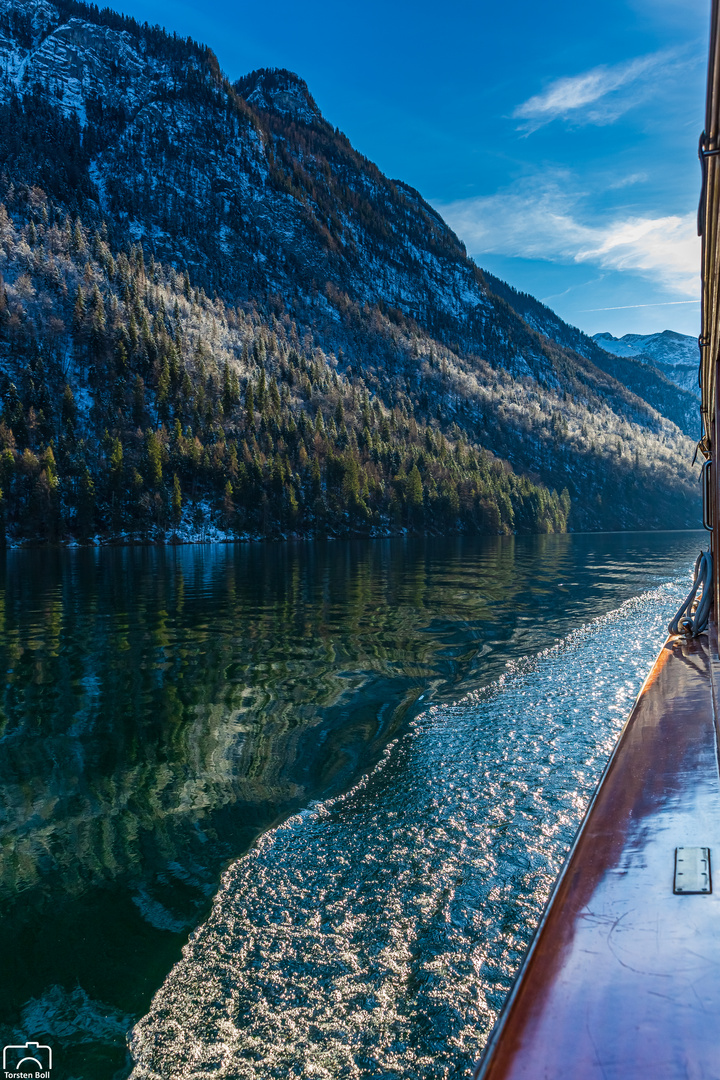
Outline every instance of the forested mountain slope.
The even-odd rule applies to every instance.
[[[638,335],[627,335],[618,340],[607,334],[597,334],[591,337],[565,323],[550,309],[528,294],[519,292],[490,274],[485,274],[489,287],[512,306],[530,326],[583,356],[645,400],[665,416],[671,419],[687,434],[697,440],[700,434],[698,375],[699,352],[696,339],[668,331],[642,338]],[[646,348],[632,346],[628,339],[634,339],[647,344]],[[688,365],[692,370],[692,378],[688,378]],[[649,343],[658,339],[655,349]]]
[[[697,484],[688,464],[692,454],[682,396],[670,383],[622,385],[605,352],[534,301],[483,275],[436,212],[413,189],[385,177],[321,116],[304,82],[288,71],[258,71],[230,85],[208,49],[106,11],[64,0],[54,4],[0,0],[0,376],[3,509],[10,538],[106,536],[348,534],[416,529],[492,531],[681,526],[697,521]]]

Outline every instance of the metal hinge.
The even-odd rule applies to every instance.
[[[679,894],[708,894],[712,892],[710,859],[710,849],[706,847],[677,847],[675,851],[675,860],[674,893]]]

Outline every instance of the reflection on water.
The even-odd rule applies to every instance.
[[[573,721],[572,731],[588,744],[586,759],[566,763],[567,748],[549,710],[521,759],[499,713],[491,722],[450,704],[467,692],[498,696],[485,688],[504,673],[508,662],[544,649],[574,629],[686,570],[700,544],[696,534],[391,541],[317,545],[9,553],[0,583],[0,647],[6,678],[0,721],[0,1023],[3,1042],[43,1036],[56,1047],[56,1076],[99,1078],[124,1072],[124,1031],[145,1010],[193,926],[206,916],[221,870],[262,832],[306,805],[340,793],[376,763],[390,739],[402,735],[398,748],[362,791],[272,834],[230,871],[226,884],[247,910],[233,931],[257,960],[258,979],[241,991],[233,1031],[266,1022],[250,1003],[271,1000],[258,916],[267,896],[278,927],[321,895],[333,895],[332,934],[348,936],[346,981],[355,964],[351,923],[382,967],[398,967],[396,982],[418,1022],[403,1021],[394,1036],[426,1056],[446,1027],[431,1020],[444,1001],[422,1005],[421,984],[437,944],[435,923],[453,925],[454,874],[467,875],[465,907],[477,927],[509,927],[505,949],[517,951],[608,749],[608,740],[661,635],[659,607],[649,603],[632,672],[607,669],[612,719]],[[480,783],[487,821],[495,819],[515,858],[520,816],[507,814],[506,794],[519,782],[530,792],[528,814],[546,836],[535,873],[542,885],[501,881],[485,895],[486,852],[470,874],[462,868],[468,805],[476,806]],[[376,974],[354,987],[351,1010],[341,992],[335,1021],[341,1042],[370,1015],[393,1026],[393,981]],[[490,996],[465,1025],[483,1027],[506,984],[507,967],[485,988],[471,948],[457,992]],[[326,1035],[303,1009],[316,1008],[332,1023],[335,1004],[299,987],[297,1024],[331,1055],[316,1075],[338,1075]],[[389,905],[380,935],[357,881],[384,881]],[[531,771],[543,754],[556,755],[550,773],[572,778],[563,796],[545,792],[545,773]],[[413,822],[394,848],[380,842],[405,804]],[[290,933],[272,968],[280,981],[300,946]],[[438,867],[424,849],[434,829],[452,855]],[[247,1041],[228,1076],[276,1075],[247,1063]],[[416,757],[429,724],[441,764]],[[435,704],[402,736],[419,695]],[[563,692],[571,695],[592,676],[581,666]],[[380,814],[368,839],[354,814],[370,814]],[[321,946],[317,962],[328,963],[327,987],[339,977]],[[453,1033],[466,1058],[475,1036]],[[253,1045],[264,1055],[278,1034],[267,1034]],[[335,837],[327,822],[339,812],[345,829]],[[329,846],[322,861],[309,854],[320,840]],[[529,695],[543,674],[523,674]],[[360,1064],[346,1075],[381,1075]],[[420,1069],[398,1050],[398,1067]],[[364,913],[342,898],[352,890]],[[288,836],[296,847],[276,858]],[[571,799],[565,818],[556,800]],[[285,887],[300,874],[301,888]]]

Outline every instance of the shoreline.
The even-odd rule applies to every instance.
[[[483,539],[522,538],[552,536],[592,536],[627,535],[704,532],[702,524],[677,528],[649,527],[645,528],[578,530],[568,529],[562,532],[510,532],[484,533],[465,530],[438,532],[430,530],[418,531],[407,529],[396,531],[382,531],[315,535],[292,533],[273,535],[234,535],[222,534],[221,530],[213,530],[214,535],[179,536],[175,533],[164,537],[139,536],[101,537],[97,535],[85,541],[74,539],[63,540],[6,538],[0,548],[7,551],[52,549],[82,550],[93,549],[151,547],[156,548],[231,545],[368,541],[375,540],[464,538]]]

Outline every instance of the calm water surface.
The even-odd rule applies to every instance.
[[[333,544],[8,553],[0,578],[0,648],[5,679],[0,726],[0,1029],[3,1043],[40,1039],[55,1048],[54,1078],[189,1077],[460,1077],[480,1051],[620,726],[662,640],[671,607],[683,591],[703,534],[666,534],[392,541]]]

